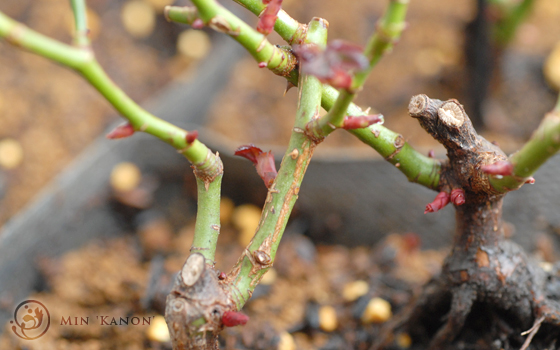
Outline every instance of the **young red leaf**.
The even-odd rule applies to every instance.
[[[461,205],[465,203],[465,196],[463,189],[455,189],[451,191],[450,198],[451,202],[456,205]]]
[[[444,192],[440,192],[435,198],[433,202],[426,205],[425,211],[424,214],[426,214],[432,212],[436,212],[443,208],[444,207],[449,203],[450,197],[448,193]]]
[[[133,135],[135,131],[133,127],[130,123],[125,123],[118,126],[113,130],[106,135],[107,140],[108,139],[116,139],[125,138]]]
[[[250,317],[240,312],[230,311],[224,313],[222,317],[222,322],[224,326],[228,327],[232,327],[240,325],[244,325],[248,322],[249,318]]]
[[[268,188],[272,185],[277,175],[277,171],[275,166],[273,154],[269,151],[270,152],[264,152],[256,146],[252,145],[245,145],[240,147],[236,150],[234,154],[249,159],[255,166],[258,174],[263,180],[265,184]]]
[[[265,35],[267,35],[273,31],[277,16],[281,8],[282,0],[267,0],[262,2],[267,5],[266,7],[260,16],[257,26],[257,31]]]
[[[498,162],[491,164],[482,166],[481,169],[484,173],[492,175],[500,175],[505,176],[512,175],[513,169],[513,164],[507,161],[498,161]]]
[[[352,129],[357,129],[364,128],[373,124],[378,123],[383,121],[383,115],[379,114],[374,115],[356,116],[346,116],[343,123],[342,128],[349,130]]]
[[[361,47],[340,40],[336,40],[328,44],[324,51],[313,45],[306,45],[295,47],[295,51],[302,63],[302,69],[304,73],[312,75],[318,78],[321,82],[329,84],[336,88],[341,88],[350,89],[352,82],[352,73],[366,68],[369,63],[367,59],[364,55]]]

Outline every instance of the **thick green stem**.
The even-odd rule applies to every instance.
[[[164,12],[165,17],[168,21],[173,22],[182,23],[192,25],[196,19],[200,18],[198,11],[195,7],[186,6],[184,7],[170,6],[166,6]]]
[[[34,31],[22,24],[13,20],[0,12],[0,38],[3,38],[10,43],[52,60],[65,66],[76,69],[93,59],[93,54],[90,50],[75,47],[59,42]]]
[[[90,46],[90,41],[88,37],[87,13],[87,9],[86,5],[85,0],[70,0],[73,13],[74,13],[75,32],[75,36],[74,41],[77,46],[86,47]]]
[[[514,165],[512,176],[490,176],[490,184],[499,192],[503,193],[517,189],[523,185],[526,181],[544,162],[557,153],[560,148],[560,111],[557,106],[554,110],[546,115],[539,126],[530,139],[520,150],[509,157],[510,162]]]
[[[194,0],[192,2],[196,6],[199,15],[203,22],[215,30],[227,34],[242,45],[255,59],[263,68],[266,67],[276,74],[282,76],[290,76],[294,71],[297,60],[290,50],[278,47],[270,43],[264,35],[258,32],[214,0]],[[171,20],[184,23],[188,23],[189,17],[185,16],[183,8],[171,6],[166,8],[167,17]]]
[[[281,239],[293,206],[297,199],[302,180],[316,145],[304,132],[306,124],[314,117],[319,114],[322,85],[315,77],[301,74],[299,84],[299,99],[295,125],[290,140],[289,144],[276,178],[269,190],[257,231],[251,242],[238,262],[228,276],[232,281],[232,299],[239,310],[251,296],[254,289],[262,277],[272,265]],[[310,23],[306,41],[322,46],[326,44],[327,26],[326,21],[315,17]]]
[[[202,180],[197,177],[198,201],[195,229],[193,242],[190,251],[202,254],[210,265],[214,265],[215,252],[220,230],[220,209],[221,189],[222,173],[211,182],[207,184]]]

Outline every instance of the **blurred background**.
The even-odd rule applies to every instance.
[[[7,226],[0,250],[0,321],[6,319],[23,293],[35,292],[52,306],[57,317],[70,313],[161,314],[163,301],[174,272],[180,268],[192,239],[196,203],[194,178],[185,160],[163,143],[138,135],[123,141],[104,141],[103,136],[119,119],[111,107],[75,73],[0,40],[0,226],[28,205],[32,208]],[[346,132],[333,133],[318,149],[302,188],[276,267],[247,307],[255,326],[225,335],[227,348],[333,349],[367,347],[375,336],[378,323],[388,319],[387,304],[395,311],[404,306],[412,291],[438,270],[454,226],[452,208],[426,217],[421,212],[435,194],[412,183]],[[87,0],[90,32],[96,56],[111,78],[136,101],[148,105],[159,116],[190,129],[199,129],[202,141],[221,154],[225,164],[223,212],[218,268],[228,271],[254,232],[266,190],[249,162],[231,157],[236,146],[252,143],[280,158],[288,141],[297,103],[296,89],[286,92],[285,80],[257,67],[257,63],[218,34],[166,22],[162,14],[165,5],[187,5],[187,1],[159,0]],[[421,92],[438,99],[458,98],[483,135],[510,153],[529,137],[545,113],[553,107],[560,84],[560,7],[556,1],[411,0],[405,33],[392,52],[377,65],[356,103],[384,114],[387,127],[400,133],[421,153],[433,149],[440,158],[445,152],[406,114],[410,97]],[[539,171],[536,185],[511,194],[506,207],[507,232],[546,262],[555,261],[560,229],[558,163]],[[364,45],[388,1],[284,0],[283,9],[304,24],[316,15],[329,20],[329,40],[342,39]],[[142,329],[54,328],[42,345],[58,349],[106,349],[110,348],[145,349],[168,348],[160,317],[157,326]],[[73,22],[69,2],[57,0],[2,0],[0,11],[47,35],[70,44]],[[495,34],[508,6],[532,3],[526,17],[507,40]],[[110,232],[126,235],[112,242],[94,242],[60,259],[53,257]],[[256,18],[232,2],[221,1],[255,27]],[[7,336],[0,337],[0,348],[36,348],[16,342]],[[39,205],[32,204],[48,183],[52,183]],[[399,348],[410,347],[410,339],[403,335]],[[278,35],[270,34],[272,43],[283,44]],[[50,182],[65,169],[63,181]],[[315,243],[344,243],[340,246],[320,246]],[[419,251],[421,240],[425,247],[439,250]],[[15,274],[21,279],[8,283]]]

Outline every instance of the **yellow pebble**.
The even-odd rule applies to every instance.
[[[548,57],[544,65],[543,69],[545,78],[549,85],[557,91],[560,91],[560,43],[558,43]]]
[[[363,323],[381,323],[386,321],[392,317],[391,307],[390,303],[383,299],[377,297],[371,299],[365,309],[362,315],[361,319]]]
[[[222,197],[220,203],[220,222],[223,224],[228,224],[230,223],[235,206],[233,202],[230,198],[226,197]]]
[[[369,286],[367,282],[362,280],[351,282],[345,285],[343,289],[342,295],[345,301],[351,302],[368,293],[369,289]]]
[[[158,315],[154,317],[147,331],[147,336],[149,340],[160,342],[166,342],[170,341],[170,337],[167,325],[163,316]]]
[[[296,348],[295,342],[292,336],[287,332],[282,332],[280,335],[280,340],[278,345],[277,350],[295,350]]]
[[[405,333],[399,333],[396,337],[396,343],[400,348],[407,349],[411,346],[412,342],[412,340],[409,334]]]
[[[273,284],[277,277],[277,273],[275,269],[274,268],[270,268],[264,275],[259,283],[265,285],[269,285]]]
[[[165,7],[173,4],[175,0],[147,0],[148,3],[153,7],[156,12],[161,13],[162,13]]]
[[[177,49],[180,54],[189,58],[194,59],[202,59],[207,55],[211,48],[211,42],[208,36],[205,32],[199,30],[189,29],[182,32],[179,36],[177,40]]]
[[[248,245],[257,229],[261,214],[261,209],[251,204],[245,204],[240,206],[239,206],[234,210],[232,218],[233,223],[239,231],[238,241],[243,247]]]
[[[136,188],[139,184],[142,176],[140,171],[137,166],[132,163],[127,162],[123,162],[116,165],[113,169],[110,176],[110,182],[112,187],[117,191],[123,192],[127,192],[132,190]]]
[[[337,328],[338,324],[336,311],[334,307],[330,306],[322,306],[319,310],[319,325],[322,330],[326,332],[332,332]]]
[[[153,7],[144,1],[136,0],[131,0],[124,4],[121,11],[121,20],[127,32],[137,38],[144,38],[150,35],[154,29],[156,17]]]
[[[0,166],[6,169],[12,169],[18,167],[21,163],[23,159],[23,149],[21,145],[18,141],[13,139],[8,138],[0,141]]]

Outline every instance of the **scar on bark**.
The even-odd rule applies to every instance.
[[[453,204],[456,210],[456,232],[451,252],[446,258],[440,274],[432,279],[415,300],[397,319],[404,321],[387,325],[374,348],[379,349],[389,345],[392,334],[403,329],[411,335],[414,343],[429,349],[450,349],[456,341],[473,342],[482,348],[526,349],[530,346],[544,349],[560,339],[560,290],[554,287],[560,280],[556,271],[560,271],[560,265],[552,271],[543,271],[519,246],[505,238],[502,220],[502,205],[504,194],[498,192],[491,185],[487,174],[482,169],[487,165],[508,160],[506,154],[497,146],[478,135],[462,105],[456,100],[440,101],[424,95],[417,95],[410,100],[409,109],[411,117],[416,118],[424,129],[447,149],[448,161],[442,165],[440,181],[437,191],[460,188],[464,190],[464,202]]]

